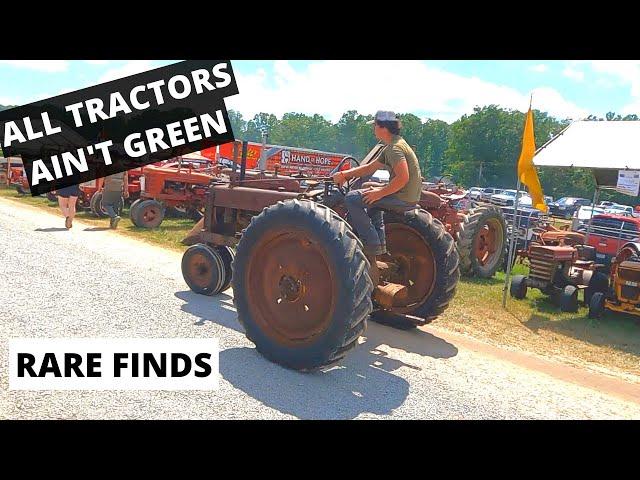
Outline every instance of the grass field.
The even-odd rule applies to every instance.
[[[498,273],[494,279],[463,278],[459,284],[456,296],[447,311],[434,322],[434,326],[465,334],[486,342],[506,348],[522,350],[568,363],[628,378],[633,381],[640,382],[640,317],[607,312],[601,320],[592,320],[587,317],[587,307],[581,307],[577,313],[563,313],[539,291],[530,289],[526,299],[519,301],[508,297],[506,310],[501,307],[504,278],[504,273]],[[152,230],[137,228],[130,222],[126,208],[117,232],[158,245],[181,251],[186,248],[180,242],[193,225],[193,221],[186,219],[165,219],[160,227]],[[36,198],[21,196],[14,191],[0,188],[0,196],[37,206],[51,212],[59,212],[58,207],[43,197]],[[108,227],[108,219],[97,219],[85,211],[77,216],[83,221],[92,225]],[[515,273],[526,273],[526,266],[516,264]],[[60,217],[61,227],[64,219]]]

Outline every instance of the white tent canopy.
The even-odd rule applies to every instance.
[[[576,167],[598,169],[625,169],[640,170],[640,121],[577,121],[570,124],[562,133],[551,140],[538,151],[534,157],[533,161],[536,166]]]

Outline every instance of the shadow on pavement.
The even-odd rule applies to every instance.
[[[68,229],[64,227],[51,227],[47,228],[38,228],[33,231],[40,232],[51,232],[68,231]]]
[[[222,326],[244,333],[244,330],[237,319],[237,314],[233,305],[233,301],[232,297],[223,293],[213,296],[208,296],[197,294],[190,290],[175,292],[176,297],[185,302],[181,307],[181,310],[200,318],[195,323],[195,325],[202,325],[206,322],[213,322]]]
[[[348,354],[339,365],[327,370],[314,373],[302,373],[284,368],[265,359],[255,348],[245,347],[230,348],[220,352],[220,375],[235,387],[268,406],[284,413],[303,419],[322,419],[326,418],[351,419],[361,414],[389,415],[404,403],[409,393],[409,382],[392,372],[403,367],[421,371],[420,367],[390,356],[385,347],[436,359],[450,358],[458,354],[458,349],[450,343],[428,332],[417,330],[403,331],[369,322],[362,338],[363,342]],[[198,317],[197,325],[209,321],[240,332],[244,332],[238,321],[231,297],[225,294],[209,297],[196,294],[190,291],[175,292],[176,297],[184,301],[182,310]]]

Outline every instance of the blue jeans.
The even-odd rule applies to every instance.
[[[117,209],[119,209],[122,196],[120,192],[107,191],[103,191],[102,206],[110,218],[115,218],[118,214]]]
[[[365,204],[363,196],[364,190],[351,190],[345,197],[345,204],[348,210],[350,224],[355,229],[365,248],[365,254],[372,255],[382,254],[386,249],[386,240],[384,226],[383,209],[391,209],[396,208],[405,209],[414,205],[406,202],[397,198],[392,195],[384,197],[370,205]]]

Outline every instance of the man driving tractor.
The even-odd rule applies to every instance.
[[[422,187],[422,179],[418,160],[413,150],[400,135],[401,123],[393,111],[377,111],[375,118],[367,124],[374,124],[374,133],[377,139],[383,142],[386,146],[376,160],[364,165],[335,173],[332,180],[340,186],[350,179],[371,177],[377,170],[384,169],[390,172],[390,180],[387,186],[370,182],[362,185],[362,189],[351,190],[345,198],[351,224],[356,229],[364,246],[364,251],[372,266],[372,274],[377,276],[376,256],[387,253],[384,228],[383,209],[408,209],[416,205],[420,198]]]

